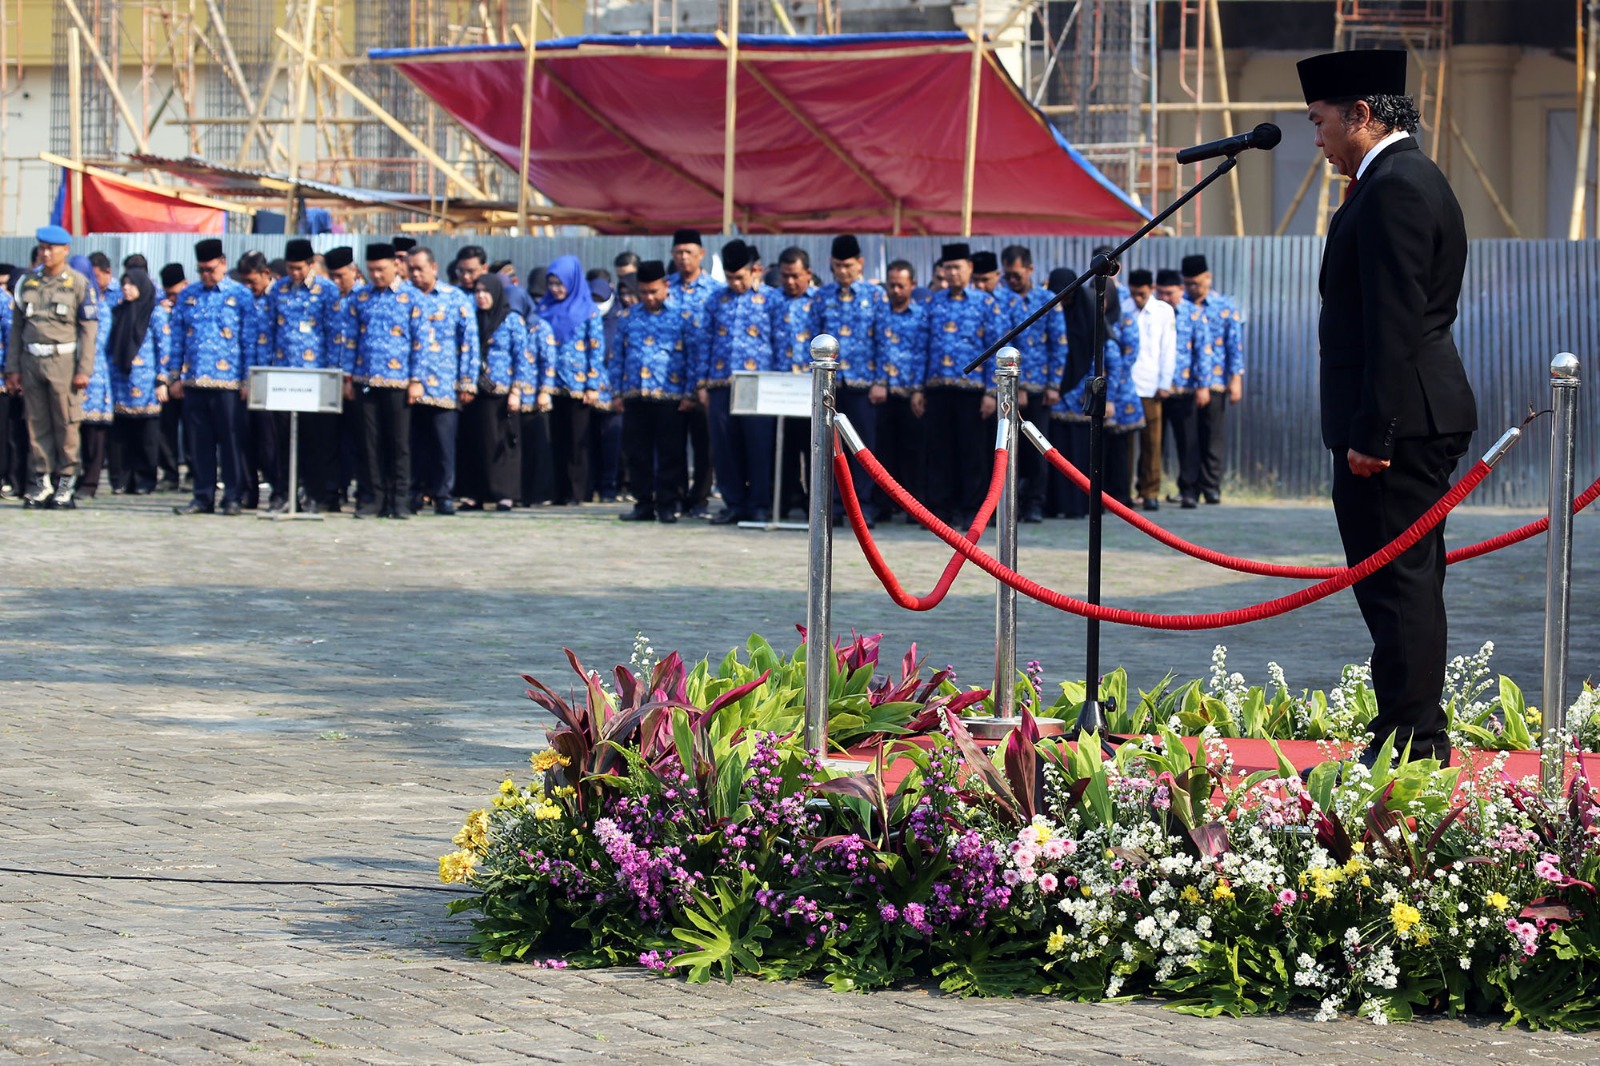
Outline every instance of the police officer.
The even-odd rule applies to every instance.
[[[23,499],[26,507],[73,507],[79,460],[78,424],[95,357],[99,300],[91,282],[67,266],[70,236],[61,226],[45,226],[36,231],[41,260],[39,268],[26,276],[16,288],[12,325],[6,349],[5,368],[8,389],[23,394],[37,486]]]

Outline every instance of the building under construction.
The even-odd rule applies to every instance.
[[[984,44],[1027,100],[1106,178],[1147,208],[1168,204],[1204,173],[1174,160],[1177,149],[1272,120],[1286,131],[1277,151],[1243,156],[1234,181],[1215,186],[1179,223],[1181,233],[1220,235],[1319,233],[1337,200],[1339,183],[1310,141],[1293,64],[1306,54],[1337,48],[1385,46],[1409,49],[1423,120],[1420,140],[1453,180],[1474,237],[1594,237],[1596,213],[1596,67],[1600,4],[1591,0],[1047,0],[910,3],[905,0],[195,0],[0,0],[0,232],[26,232],[49,210],[68,173],[94,169],[154,185],[190,188],[203,171],[215,200],[296,226],[312,203],[345,228],[503,229],[514,224],[581,222],[520,183],[517,167],[456,124],[393,66],[368,60],[369,49],[510,44],[562,36],[700,33],[806,36],[983,28]]]

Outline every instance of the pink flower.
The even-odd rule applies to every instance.
[[[1298,899],[1297,893],[1291,889],[1286,888],[1279,892],[1277,899],[1279,903],[1284,906],[1292,906]]]
[[[1541,861],[1535,865],[1535,875],[1542,879],[1559,884],[1564,883],[1566,879],[1559,869],[1559,856],[1547,853],[1542,855]]]
[[[1058,887],[1058,878],[1053,874],[1049,873],[1045,873],[1038,878],[1038,886],[1041,892],[1045,894],[1050,894],[1055,892]]]
[[[1020,883],[1021,879],[1020,875],[1016,869],[1005,869],[1002,874],[1002,880],[1007,886],[1014,887]]]

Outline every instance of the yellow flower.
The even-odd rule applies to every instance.
[[[1418,909],[1402,902],[1396,902],[1391,909],[1391,919],[1396,933],[1404,936],[1421,921],[1421,915]]]
[[[1037,844],[1043,844],[1052,838],[1052,830],[1047,826],[1043,824],[1035,824],[1033,827]]]
[[[1362,887],[1371,887],[1371,881],[1370,876],[1363,875],[1360,882]]]
[[[562,815],[561,808],[553,803],[545,802],[535,807],[533,812],[536,819],[542,821],[559,819]]]
[[[1353,877],[1364,869],[1363,861],[1358,857],[1353,857],[1343,865],[1343,873],[1347,876]]]
[[[1183,902],[1191,904],[1197,904],[1201,902],[1201,897],[1197,888],[1193,885],[1186,885],[1180,894],[1180,898]]]
[[[1235,900],[1235,894],[1229,885],[1225,883],[1219,883],[1214,889],[1212,894],[1214,900],[1221,902],[1229,902]]]
[[[1050,934],[1047,940],[1046,949],[1049,954],[1057,954],[1063,951],[1066,945],[1067,939],[1060,926],[1057,926],[1056,930]]]
[[[489,815],[485,809],[471,812],[462,828],[453,838],[453,842],[458,847],[480,854],[486,853],[488,846]]]
[[[1363,841],[1356,841],[1351,844],[1351,851],[1356,855],[1360,855],[1364,853],[1365,845]]]
[[[441,882],[448,884],[460,883],[468,880],[478,860],[477,854],[468,850],[462,850],[439,857],[439,875]]]
[[[518,792],[514,780],[509,777],[503,781],[499,787],[499,792],[503,795],[509,795]]]
[[[1312,888],[1311,892],[1314,898],[1321,901],[1331,900],[1334,896],[1334,892],[1331,886],[1326,883],[1319,882]]]
[[[553,749],[548,749],[531,755],[530,762],[534,773],[544,773],[557,766],[566,767],[570,765],[570,758],[561,754]]]
[[[1508,897],[1502,893],[1498,892],[1490,892],[1486,898],[1488,905],[1499,911],[1505,911],[1510,906],[1510,901]]]
[[[1431,941],[1431,935],[1426,926],[1418,929],[1415,937],[1416,943],[1420,946],[1428,946]]]

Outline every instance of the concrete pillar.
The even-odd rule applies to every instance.
[[[1445,86],[1445,123],[1452,115],[1500,198],[1514,213],[1515,207],[1511,200],[1514,159],[1512,151],[1512,75],[1521,56],[1520,47],[1499,45],[1464,45],[1453,48]],[[1464,212],[1469,237],[1478,239],[1510,236],[1482,184],[1447,127],[1441,133],[1440,165],[1445,168]]]

